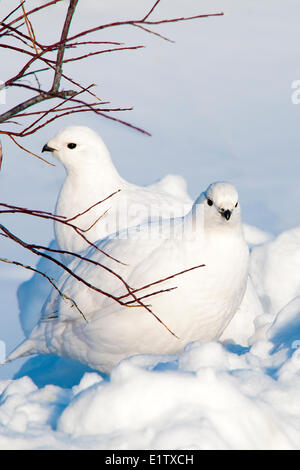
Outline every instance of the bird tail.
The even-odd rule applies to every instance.
[[[34,354],[35,354],[34,347],[34,343],[31,339],[26,339],[10,353],[2,364],[6,364],[16,359]]]

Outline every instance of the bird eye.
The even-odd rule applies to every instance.
[[[238,205],[238,201],[235,205],[236,208]]]
[[[211,199],[207,199],[207,203],[210,207],[211,206],[213,205],[213,201]]]
[[[76,148],[76,144],[74,143],[70,143],[66,146],[70,149],[72,149]]]

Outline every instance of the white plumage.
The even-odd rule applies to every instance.
[[[54,288],[42,311],[42,319],[26,341],[9,356],[8,360],[35,353],[54,354],[76,359],[103,372],[109,372],[122,358],[139,353],[173,353],[182,351],[186,344],[194,340],[206,341],[219,338],[241,304],[247,285],[249,251],[243,235],[237,191],[228,183],[214,183],[196,200],[190,212],[185,216],[144,225],[112,235],[97,243],[99,247],[125,264],[116,263],[92,247],[86,252],[89,259],[96,261],[115,271],[133,288],[137,289],[163,278],[201,264],[206,265],[138,292],[142,297],[161,289],[177,288],[171,291],[148,297],[144,301],[168,328],[175,333],[176,338],[145,308],[120,306],[116,301],[90,289],[67,274],[63,274],[58,284],[63,293],[73,299],[83,312],[87,320],[86,322],[70,301],[62,298]],[[75,274],[101,289],[119,297],[127,293],[126,288],[118,278],[102,268],[76,259],[70,265]]]
[[[121,191],[76,219],[73,223],[80,228],[88,231],[82,233],[91,242],[95,242],[120,229],[146,222],[149,218],[182,216],[187,213],[192,205],[192,201],[187,192],[185,181],[182,177],[175,175],[168,175],[160,181],[147,187],[141,187],[125,181],[118,173],[112,161],[108,150],[100,136],[90,128],[81,126],[72,126],[62,130],[44,146],[43,151],[50,151],[64,165],[67,175],[57,200],[55,214],[71,218],[87,210],[88,208],[119,190]],[[71,228],[64,224],[57,222],[55,226],[56,240],[61,250],[79,253],[88,247],[87,242]],[[71,257],[66,255],[62,258],[69,263]],[[93,226],[92,225],[102,215],[104,216]]]

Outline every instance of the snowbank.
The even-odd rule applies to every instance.
[[[196,342],[189,345],[183,354],[171,356],[137,356],[121,361],[109,378],[92,371],[87,371],[77,363],[59,358],[41,357],[30,359],[20,371],[20,379],[0,381],[0,448],[35,448],[174,449],[299,449],[300,435],[300,397],[297,390],[300,384],[300,302],[298,261],[300,256],[299,228],[285,232],[274,239],[253,248],[251,254],[251,293],[241,312],[236,315],[223,338],[224,344],[213,342],[203,344]],[[286,302],[285,307],[275,310]]]
[[[274,346],[272,342],[265,341],[257,344],[250,349],[231,350],[215,342],[205,344],[193,343],[180,356],[138,356],[125,360],[115,368],[109,380],[96,373],[86,373],[79,384],[69,389],[48,385],[40,389],[27,377],[1,382],[0,415],[0,448],[50,449],[79,448],[104,449],[298,449],[300,440],[300,400],[298,390],[300,383],[300,349],[293,350],[286,348],[270,354]]]
[[[251,279],[245,301],[221,338],[222,342],[191,343],[181,355],[142,355],[125,359],[113,371],[110,377],[101,376],[98,372],[89,370],[77,362],[49,356],[38,356],[28,360],[13,379],[0,381],[0,448],[51,449],[211,449],[300,449],[300,443],[300,347],[300,288],[299,284],[300,228],[288,231],[270,240],[266,233],[265,243],[253,247],[251,251]],[[27,303],[22,304],[22,299],[28,299],[25,293],[32,295],[36,280],[35,276],[19,290],[20,309],[24,306],[22,323],[29,329],[37,317],[29,314],[26,322]]]

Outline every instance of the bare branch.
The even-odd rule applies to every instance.
[[[39,69],[26,73],[22,76],[22,80],[25,76],[26,77],[30,75],[39,73],[45,71],[47,71],[51,68],[47,67],[44,67],[46,68]]]
[[[148,28],[145,27],[140,24],[133,24],[133,26],[137,27],[145,31],[146,32],[154,35],[157,36],[162,39],[172,43],[174,43],[176,42],[172,40],[163,35],[153,31]]]
[[[166,281],[190,271],[203,267],[205,267],[205,264],[200,264],[202,265],[197,265],[193,267],[186,269],[182,271],[169,276],[158,280],[143,286],[143,287],[136,289],[131,292],[131,294],[134,294],[141,291],[142,290],[144,290],[152,286],[163,282]],[[121,299],[123,299],[129,296],[126,294],[118,298]]]
[[[104,255],[116,262],[124,265],[124,263],[111,256],[103,250],[102,250],[93,243],[88,240],[83,233],[82,229],[73,224],[66,220],[61,216],[57,216],[51,213],[47,213],[42,211],[32,210],[21,207],[9,205],[4,203],[0,203],[0,206],[7,207],[7,210],[1,210],[0,213],[21,213],[40,218],[51,220],[55,222],[63,223],[72,229],[86,242],[87,246],[91,246]],[[86,212],[90,209],[88,208]]]
[[[149,16],[153,13],[154,9],[157,7],[160,2],[160,0],[157,0],[150,10],[149,11],[144,17],[142,20],[142,22],[145,22]]]
[[[77,93],[71,90],[69,91],[60,92],[56,94],[52,94],[49,92],[41,91],[40,94],[28,99],[7,111],[0,116],[0,123],[6,121],[20,112],[46,100],[57,98],[61,98],[65,99],[73,96]],[[21,136],[22,133],[10,133],[13,135],[17,135]],[[9,132],[0,131],[0,133],[7,134]]]
[[[151,25],[157,25],[171,23],[187,21],[197,19],[213,17],[219,16],[223,16],[225,14],[222,12],[220,13],[206,14],[190,16],[191,17],[182,17],[178,18],[168,19],[153,21],[145,21],[141,22],[144,24]]]
[[[40,11],[43,9],[53,5],[63,0],[53,0],[49,2],[39,6],[27,12],[27,17],[32,14]],[[16,10],[22,7],[22,4],[26,3],[23,1],[16,9],[9,13],[9,15],[4,19],[2,23],[8,19]],[[23,15],[21,15],[9,23],[10,26],[15,23],[21,21],[19,20],[23,20]],[[0,33],[4,28],[5,30],[6,25],[4,25],[0,30]]]
[[[135,50],[140,49],[146,47],[144,46],[132,46],[128,47],[123,47],[111,49],[104,50],[88,53],[78,57],[67,59],[63,62],[66,63],[74,61],[81,60],[88,57],[105,53],[120,51],[127,50]]]
[[[20,40],[23,39],[23,43],[25,39],[25,43],[28,45],[32,40],[31,36],[22,32],[17,28],[13,27],[8,24],[1,22],[2,26],[6,29],[8,29],[11,33],[15,33],[15,37],[19,38]],[[1,35],[2,37],[4,36],[8,36],[10,35],[6,33]],[[43,46],[42,47],[39,43],[35,42],[35,44],[42,48]]]
[[[77,6],[78,0],[70,0],[70,1],[65,21],[61,35],[60,42],[57,55],[55,72],[51,90],[53,92],[57,92],[59,88],[62,72],[63,58],[65,50],[65,45],[67,38],[73,15]]]
[[[91,44],[95,45],[106,44],[112,45],[116,45],[120,46],[125,44],[120,42],[106,41],[80,41],[82,42],[77,42],[69,44],[66,44],[66,48],[70,48],[75,47],[82,45],[91,45]]]
[[[89,87],[78,92],[71,91],[65,92],[52,92],[55,94],[50,93],[50,97],[54,97],[54,98],[58,97],[63,98],[63,100],[55,106],[46,112],[45,115],[41,116],[37,119],[34,121],[21,132],[22,137],[23,136],[31,134],[37,130],[37,126],[36,128],[33,127],[46,116],[50,113],[48,112],[51,111],[55,110],[61,106],[65,103],[75,98],[73,97],[81,94],[93,85],[90,85]],[[29,132],[29,130],[33,128],[35,129],[33,130]],[[62,93],[64,94],[62,97]],[[44,122],[43,127],[45,124]]]
[[[144,19],[130,20],[119,21],[97,26],[76,34],[68,39],[68,41],[72,41],[86,35],[102,30],[114,27],[125,26],[134,26],[138,24],[147,25],[156,25],[168,23],[172,23],[204,18],[219,16],[223,16],[225,14],[222,12],[220,13],[209,14],[201,15],[197,15],[189,17],[183,17],[179,18],[167,19],[155,21],[145,21]],[[58,44],[57,42],[51,46],[57,46]]]
[[[24,2],[21,4],[24,18],[28,33],[36,53],[37,54],[38,54],[38,50],[37,48],[35,34],[31,23],[28,17],[27,16],[24,5]]]
[[[19,9],[22,8],[25,2],[25,0],[22,2],[7,15],[1,22],[1,24],[5,23],[5,21],[7,21],[10,17],[11,16]]]
[[[98,114],[106,118],[111,120],[122,124],[134,130],[136,130],[146,135],[151,137],[151,133],[143,129],[128,122],[115,117],[109,116],[104,113],[105,112],[96,111],[96,114]]]
[[[84,211],[72,217],[67,219],[66,222],[70,223],[70,222],[75,220],[79,217],[85,214],[98,205],[99,205],[104,202],[111,198],[115,195],[119,193],[122,190],[120,189],[117,190],[105,198],[97,202],[88,208]]]

